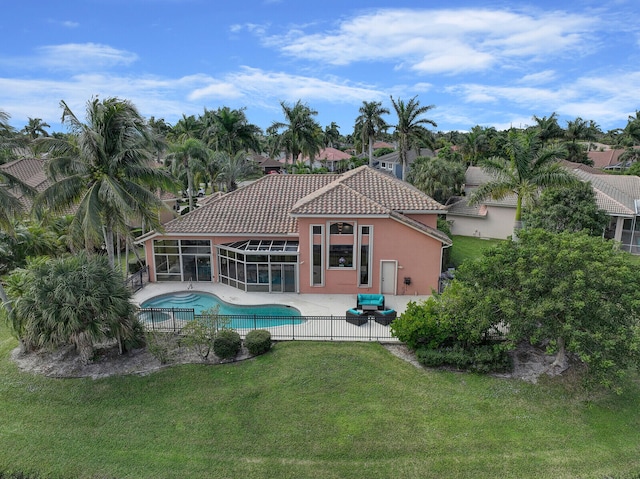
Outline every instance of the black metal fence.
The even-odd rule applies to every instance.
[[[250,315],[219,315],[220,322],[235,330],[243,337],[251,330],[264,329],[270,331],[273,340],[361,341],[398,342],[396,338],[392,337],[389,326],[378,322],[374,316],[368,317],[361,326],[350,323],[345,316],[272,316]],[[144,326],[149,330],[154,331],[179,333],[186,324],[198,317],[192,308],[144,308],[139,310],[138,316]]]
[[[135,273],[130,274],[125,281],[125,286],[131,290],[134,293],[142,289],[149,279],[149,275],[147,266],[145,266]]]

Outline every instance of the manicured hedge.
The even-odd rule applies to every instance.
[[[267,352],[271,349],[271,335],[269,331],[265,330],[251,330],[246,336],[245,341],[245,345],[250,354],[255,355],[259,355],[263,354]]]

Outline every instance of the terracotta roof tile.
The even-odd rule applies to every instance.
[[[297,216],[366,215],[381,215],[398,217],[404,212],[445,211],[443,206],[407,183],[368,167],[364,166],[340,175],[333,174],[311,175],[268,175],[246,186],[212,201],[190,213],[172,220],[165,225],[165,232],[169,234],[199,234],[215,232],[219,234],[258,235],[285,235],[298,233]],[[430,228],[428,233],[435,236]]]

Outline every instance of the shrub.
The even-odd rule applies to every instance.
[[[503,372],[511,369],[511,361],[504,347],[500,344],[488,344],[464,348],[459,343],[452,347],[435,349],[430,349],[425,347],[421,348],[416,351],[416,356],[419,362],[428,367],[433,367],[450,366],[458,369],[471,371],[480,373],[499,372]]]
[[[147,331],[146,336],[147,350],[157,359],[159,360],[161,364],[167,364],[173,359],[179,346],[178,343],[177,336],[172,333],[167,333],[155,331]]]
[[[437,308],[437,302],[432,298],[429,299],[420,304],[413,302],[409,302],[405,311],[397,319],[392,322],[390,327],[392,335],[408,345],[412,349],[416,349],[423,346],[433,349],[440,347],[449,343],[451,338],[451,331],[447,323],[443,322],[438,319]]]
[[[271,349],[271,335],[269,331],[265,330],[251,330],[246,336],[245,340],[245,344],[250,354],[254,355],[258,355],[263,354],[267,352]]]
[[[219,331],[213,342],[213,350],[216,356],[222,359],[229,359],[235,357],[238,353],[240,351],[242,342],[239,334],[232,330],[227,329]]]
[[[188,348],[194,349],[203,360],[207,360],[218,332],[222,330],[228,326],[229,320],[219,315],[219,306],[217,306],[205,310],[192,321],[191,321],[182,329],[183,343]]]

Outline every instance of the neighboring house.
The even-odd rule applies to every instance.
[[[335,148],[331,147],[327,147],[319,151],[314,157],[313,168],[326,167],[330,172],[334,172],[338,170],[336,164],[341,161],[350,159],[351,155]],[[309,164],[309,157],[301,157],[299,161]]]
[[[485,238],[505,239],[512,235],[515,217],[516,199],[515,195],[511,195],[499,200],[489,199],[480,204],[472,206],[468,205],[468,199],[475,189],[491,180],[491,176],[480,167],[469,166],[465,174],[464,197],[452,197],[447,204],[447,220],[451,223],[451,235],[470,236]]]
[[[410,185],[365,165],[342,174],[306,175],[267,175],[249,185],[210,201],[198,209],[166,224],[163,232],[150,232],[136,241],[144,245],[151,281],[216,281],[247,291],[341,294],[371,293],[394,294],[429,294],[438,288],[443,249],[451,245],[450,239],[436,228],[438,214],[445,212],[442,205]]]
[[[395,151],[374,159],[374,167],[380,170],[388,172],[392,174],[397,178],[402,178],[402,165],[399,158],[399,151]],[[433,150],[427,148],[423,148],[416,152],[416,149],[411,149],[407,151],[407,173],[410,166],[417,157],[434,157],[435,155]]]
[[[22,158],[17,160],[0,165],[0,170],[8,173],[15,177],[27,185],[35,189],[38,193],[43,191],[52,184],[47,178],[44,168],[44,161],[40,159],[30,158]],[[15,188],[10,191],[15,197],[21,201],[25,209],[31,208],[32,203],[31,199],[23,195],[19,189]]]
[[[612,175],[583,164],[562,161],[562,165],[583,181],[590,182],[594,190],[598,207],[604,210],[610,218],[609,226],[604,233],[605,237],[620,242],[623,249],[636,254],[640,253],[640,177],[629,175]],[[451,233],[455,235],[505,239],[512,234],[515,217],[516,196],[509,196],[500,201],[488,200],[477,206],[469,206],[467,200],[469,195],[479,186],[489,181],[491,177],[479,167],[471,167],[466,171],[465,198],[458,198],[447,205],[447,218],[451,223]]]
[[[264,174],[280,173],[282,171],[283,165],[280,161],[273,159],[265,157],[261,155],[253,154],[255,155],[251,155],[251,159],[256,162]]]
[[[587,155],[590,160],[594,162],[594,168],[603,169],[620,169],[620,162],[619,158],[625,151],[625,149],[607,149],[609,150],[597,151],[588,151]]]

